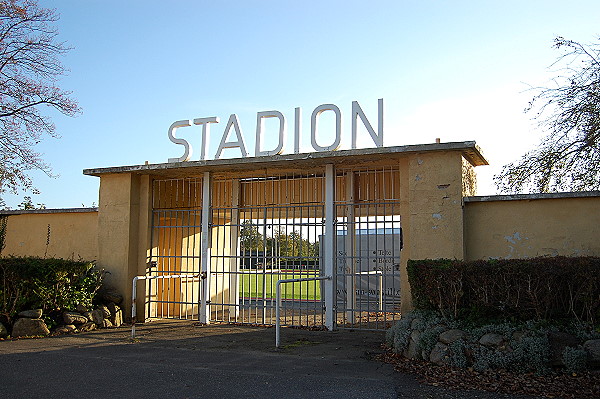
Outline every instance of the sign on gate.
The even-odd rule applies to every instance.
[[[356,230],[353,237],[349,237],[346,230],[338,230],[336,240],[336,297],[338,303],[346,303],[346,307],[350,307],[365,311],[383,310],[387,306],[399,305],[400,299],[400,253],[402,246],[402,234],[400,228],[382,228],[378,229],[364,229]],[[322,249],[322,235],[319,239]],[[357,306],[348,302],[358,302]]]

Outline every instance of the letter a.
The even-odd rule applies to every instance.
[[[231,114],[225,129],[219,146],[216,154],[214,159],[219,159],[224,148],[239,148],[243,157],[247,157],[247,153],[241,129],[239,125],[238,119],[236,114]],[[237,141],[232,141],[230,142],[226,141],[229,135],[232,125],[236,134]]]

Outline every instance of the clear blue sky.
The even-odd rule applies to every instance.
[[[291,134],[295,107],[303,107],[303,149],[309,149],[309,115],[315,107],[328,102],[339,106],[343,114],[342,148],[349,148],[351,102],[357,99],[374,124],[378,98],[385,99],[385,146],[435,142],[476,140],[492,165],[478,168],[480,195],[495,194],[491,176],[537,143],[540,133],[523,110],[531,96],[526,86],[544,84],[551,77],[547,68],[560,53],[550,47],[556,35],[588,43],[600,35],[600,1],[409,1],[177,1],[47,0],[39,4],[57,10],[61,17],[57,24],[61,38],[74,48],[63,60],[70,72],[59,84],[78,100],[84,113],[76,118],[53,116],[62,139],[47,139],[37,147],[60,177],[51,180],[41,173],[32,174],[41,193],[32,199],[51,208],[88,206],[98,202],[99,179],[81,174],[87,168],[167,162],[167,158],[181,156],[181,147],[169,142],[166,129],[176,120],[218,116],[222,123],[213,126],[208,159],[213,158],[230,113],[238,114],[249,151],[253,155],[257,111],[280,110],[288,119],[288,130]],[[180,129],[177,134],[189,140],[194,147],[193,161],[199,157],[201,131],[197,128]],[[22,196],[5,196],[8,205],[15,208]],[[229,149],[223,157],[237,157],[240,153]],[[294,151],[290,139],[285,152]]]

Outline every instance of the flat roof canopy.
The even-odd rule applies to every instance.
[[[369,163],[399,158],[403,155],[413,153],[459,151],[473,166],[488,165],[480,149],[473,140],[464,142],[436,143],[428,144],[373,148],[291,154],[255,157],[220,159],[154,164],[84,169],[84,175],[100,176],[104,174],[126,173],[147,174],[161,176],[183,176],[198,175],[204,172],[233,172],[248,171],[267,168],[281,168],[288,169],[301,167],[305,168],[320,167],[329,163],[335,163],[335,165]]]

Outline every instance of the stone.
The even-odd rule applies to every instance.
[[[33,310],[28,310],[22,311],[18,313],[18,316],[24,318],[36,319],[40,319],[43,313],[42,309],[37,309]]]
[[[526,335],[526,332],[524,331],[515,331],[512,335],[512,339],[516,341],[516,342],[520,342]]]
[[[73,324],[77,325],[86,323],[88,321],[86,317],[76,312],[64,312],[63,315],[63,319],[66,325],[70,325]]]
[[[412,320],[411,325],[411,329],[415,330],[421,324],[421,320],[420,318],[416,318]]]
[[[83,314],[89,311],[90,310],[86,307],[80,304],[79,303],[76,307],[76,311],[81,314]]]
[[[104,319],[108,319],[111,317],[111,313],[108,307],[104,305],[101,305],[97,307],[97,310],[101,311]]]
[[[123,296],[117,292],[113,290],[106,290],[102,295],[102,299],[107,302],[111,302],[116,304],[120,304],[123,300]]]
[[[439,341],[445,344],[450,344],[463,338],[467,337],[467,333],[461,330],[457,329],[453,329],[446,331],[442,332],[439,336]]]
[[[449,361],[448,351],[448,347],[445,343],[437,342],[430,354],[429,359],[432,363],[439,365],[446,365]]]
[[[17,337],[32,336],[46,336],[50,334],[50,332],[44,321],[40,319],[33,319],[24,317],[26,318],[21,318],[16,321],[13,327],[12,336],[16,338]]]
[[[103,326],[104,314],[103,310],[97,309],[93,311],[92,312],[92,319],[95,324],[100,327]]]
[[[600,339],[596,339],[594,340],[589,340],[584,342],[583,347],[588,353],[588,362],[591,367],[600,367]]]
[[[501,334],[493,333],[487,333],[480,338],[479,343],[484,346],[491,348],[497,348],[501,346],[505,343],[505,339],[504,338]]]
[[[574,335],[559,331],[549,331],[547,335],[548,340],[550,348],[549,361],[550,366],[564,366],[563,357],[563,353],[566,346],[572,347],[576,347],[581,344],[581,340]]]
[[[102,327],[104,328],[108,328],[113,327],[113,326],[112,322],[109,319],[105,319],[104,318]]]
[[[77,330],[80,332],[86,332],[91,331],[96,329],[96,324],[93,322],[89,322],[82,325],[78,326]]]
[[[117,309],[113,315],[111,316],[110,320],[114,327],[120,327],[123,323],[123,313],[121,309]]]
[[[72,324],[68,324],[66,325],[60,326],[55,329],[54,332],[56,334],[66,334],[71,333],[76,331],[76,326]]]
[[[0,324],[0,338],[6,338],[8,336],[8,332],[5,326],[1,323]]]
[[[88,312],[83,313],[83,316],[89,321],[87,322],[91,322],[95,321],[93,319],[92,312],[90,311],[86,311]]]
[[[111,302],[106,305],[111,315],[111,317],[115,314],[117,310],[120,310],[120,307],[114,303],[112,302]]]
[[[413,330],[411,333],[411,337],[410,337],[408,346],[405,352],[404,356],[411,359],[417,358],[418,356],[417,348],[421,333],[417,330]]]

